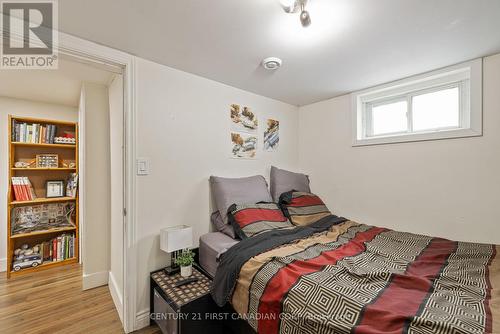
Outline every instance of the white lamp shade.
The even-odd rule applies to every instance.
[[[180,225],[162,229],[160,232],[160,249],[165,252],[170,253],[183,249],[191,248],[193,244],[193,236],[192,227],[185,225]]]

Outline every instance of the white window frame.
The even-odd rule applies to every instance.
[[[480,136],[482,135],[482,58],[468,62],[372,88],[351,94],[352,101],[352,146],[358,146],[419,141]],[[460,104],[459,127],[428,129],[424,131],[413,131],[412,102],[413,97],[455,87],[459,89]],[[377,135],[373,135],[373,125],[371,121],[372,108],[379,105],[399,101],[406,101],[408,106],[408,126],[407,131]]]

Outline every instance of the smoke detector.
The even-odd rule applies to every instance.
[[[276,57],[267,57],[269,58],[265,58],[262,62],[262,66],[267,70],[272,70],[272,71],[276,70],[280,68],[282,64],[282,60]]]

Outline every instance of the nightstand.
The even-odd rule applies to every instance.
[[[151,323],[155,322],[160,328],[164,334],[217,333],[221,331],[222,327],[221,321],[213,320],[213,315],[220,311],[210,294],[211,279],[203,273],[203,270],[195,265],[193,268],[193,273],[191,277],[197,277],[199,281],[179,287],[175,287],[175,283],[184,279],[179,273],[170,276],[165,273],[163,269],[150,273],[150,295]]]

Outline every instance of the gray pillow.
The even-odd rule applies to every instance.
[[[270,175],[270,189],[274,202],[279,202],[279,198],[281,194],[290,191],[294,190],[300,192],[305,192],[310,193],[309,179],[308,175],[292,172],[274,167],[272,165]]]
[[[209,181],[213,198],[214,198],[215,204],[220,213],[225,224],[228,224],[227,209],[233,204],[242,204],[257,203],[262,201],[267,202],[272,202],[272,199],[268,189],[267,183],[264,177],[259,175],[241,178],[226,178],[214,176],[211,176]]]
[[[236,239],[236,235],[233,227],[229,224],[224,223],[224,222],[221,215],[219,211],[216,211],[211,214],[211,222],[215,229],[219,232],[221,232],[225,234],[234,239]]]

